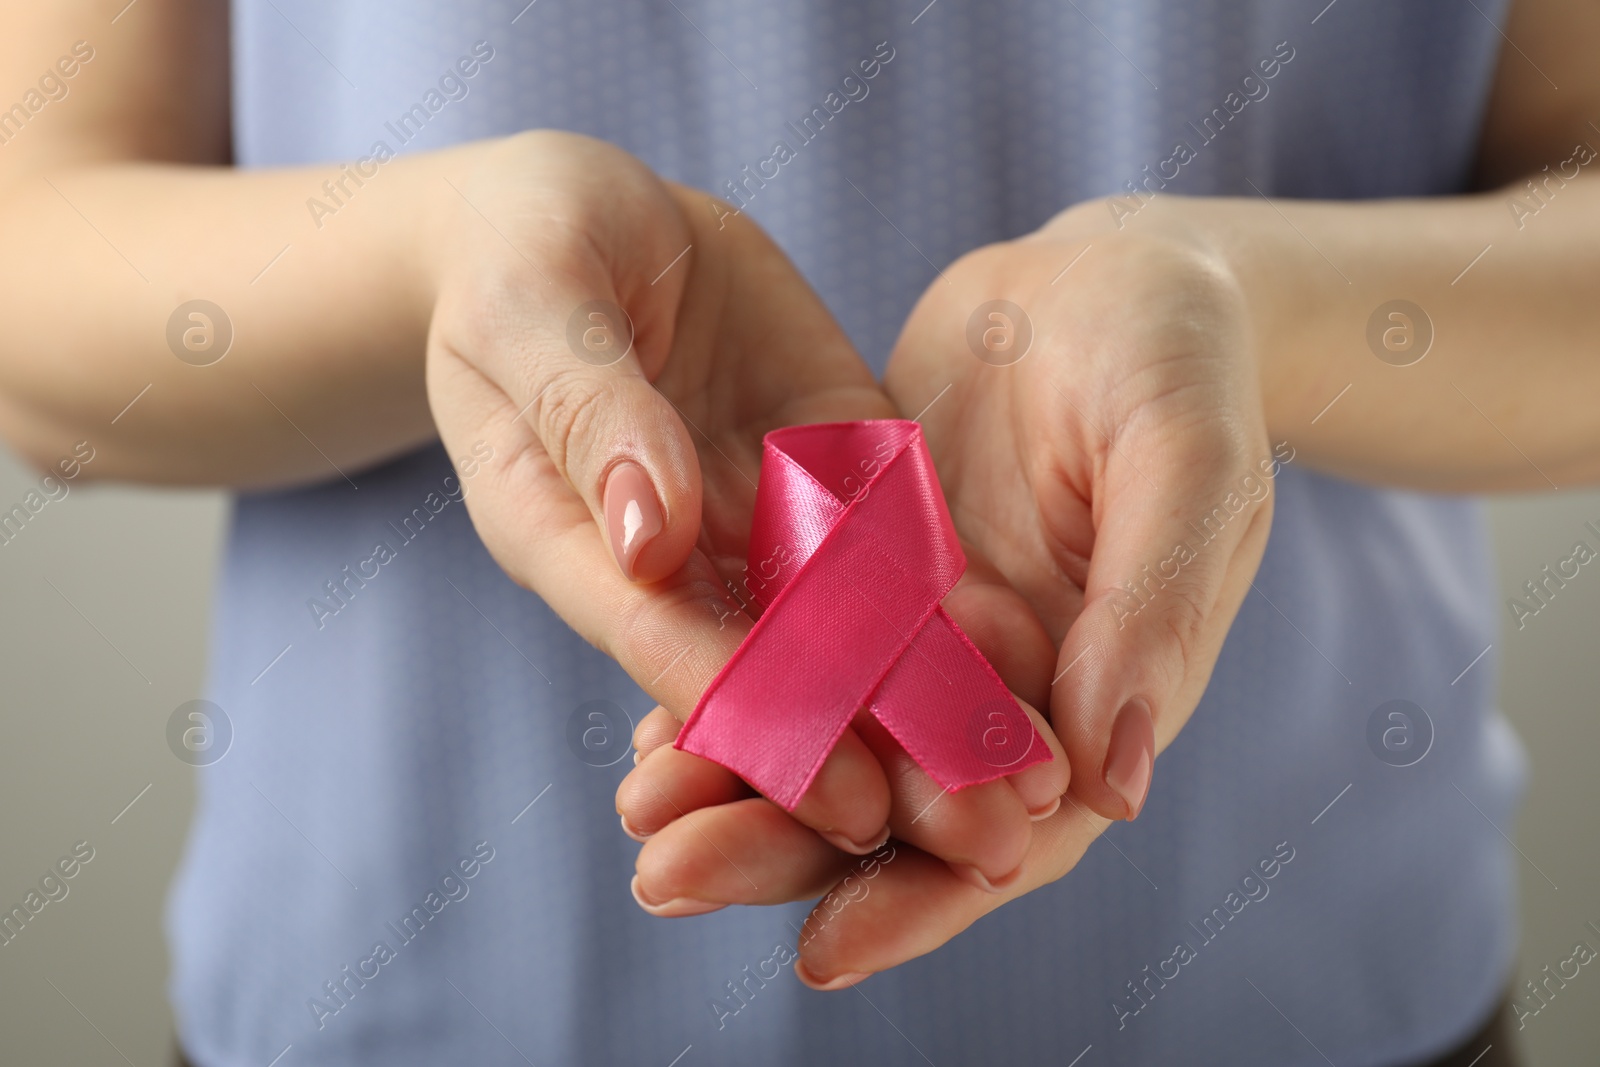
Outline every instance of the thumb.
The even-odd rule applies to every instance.
[[[687,250],[690,225],[668,187],[637,159],[604,142],[556,131],[536,131],[497,141],[451,184],[451,211],[430,335],[431,380],[443,380],[469,367],[500,392],[513,436],[517,475],[507,486],[553,485],[537,501],[507,500],[512,509],[533,507],[543,526],[572,522],[575,500],[558,492],[560,480],[589,508],[624,576],[650,582],[677,571],[689,557],[700,528],[701,480],[693,443],[675,409],[653,385],[667,363],[695,256]],[[455,382],[450,395],[483,409],[493,399],[471,383]],[[442,435],[463,413],[437,410]]]
[[[437,315],[452,328],[435,331],[435,341],[477,368],[499,388],[536,441],[526,441],[524,460],[544,459],[589,510],[622,573],[631,581],[654,582],[680,569],[694,548],[701,521],[701,475],[693,441],[673,404],[651,383],[667,363],[688,270],[682,268],[656,286],[648,286],[646,257],[671,243],[639,235],[638,248],[623,259],[569,246],[546,254],[544,268],[513,280],[478,278],[469,313]],[[491,314],[481,313],[486,290]]]
[[[1134,819],[1142,808],[1151,785],[1155,756],[1182,728],[1202,695],[1221,647],[1258,565],[1270,525],[1273,460],[1245,460],[1235,444],[1220,456],[1218,448],[1162,442],[1157,448],[1119,445],[1124,455],[1112,463],[1091,561],[1083,611],[1068,631],[1058,658],[1051,700],[1053,722],[1074,769],[1070,791],[1093,811],[1109,819]]]
[[[629,327],[626,313],[617,304],[604,300],[579,303],[573,315],[581,317],[569,332],[576,354],[559,352],[538,362],[528,382],[527,416],[552,464],[589,508],[605,535],[619,569],[629,579],[649,583],[681,568],[697,540],[701,518],[701,477],[693,443],[674,406],[645,378],[636,353],[625,352],[613,363],[598,365],[586,361],[626,343]]]

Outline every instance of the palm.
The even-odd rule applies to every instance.
[[[654,383],[687,423],[698,456],[702,481],[702,548],[723,578],[736,586],[743,569],[763,439],[768,431],[787,425],[893,417],[894,407],[814,294],[774,244],[755,227],[732,226],[720,231],[709,226],[695,237],[695,250],[676,269],[688,271],[672,347]]]
[[[1002,368],[977,364],[967,352],[929,354],[957,384],[922,420],[954,520],[964,536],[995,565],[1036,611],[1057,647],[1081,610],[1094,538],[1091,496],[1098,456],[1087,452],[1065,432],[1066,419],[1048,417],[1066,405],[1049,381],[1038,383],[1043,363]],[[890,370],[892,387],[910,369],[902,365]]]
[[[1143,575],[1143,553],[1172,546],[1107,544],[1108,522],[1148,527],[1157,516],[1180,521],[1197,516],[1171,514],[1174,501],[1190,495],[1224,494],[1228,482],[1266,449],[1258,407],[1253,411],[1236,308],[1204,278],[1180,285],[1173,275],[1195,271],[1182,254],[1096,238],[1104,250],[1065,280],[1050,281],[1082,246],[1072,241],[1031,240],[980,251],[950,268],[959,296],[936,283],[910,318],[891,362],[886,385],[899,405],[913,410],[925,404],[929,383],[952,383],[923,419],[958,529],[989,557],[1036,611],[1059,648],[1091,599],[1108,596]],[[997,291],[1023,307],[1033,337],[1025,354],[983,361],[971,349],[965,315]]]
[[[816,296],[767,236],[742,218],[719,227],[700,194],[661,183],[636,161],[608,145],[564,134],[545,133],[513,139],[501,164],[459,180],[464,250],[440,296],[430,337],[428,375],[431,402],[448,446],[464,447],[481,438],[513,461],[500,463],[476,484],[469,506],[488,547],[505,568],[553,603],[562,600],[568,577],[530,557],[567,543],[581,554],[580,568],[615,566],[590,551],[603,546],[597,489],[614,457],[630,450],[654,454],[657,493],[669,505],[669,527],[646,548],[639,564],[650,579],[671,579],[683,598],[714,601],[697,611],[713,618],[724,580],[736,581],[742,566],[763,434],[784,423],[892,416],[893,408]],[[599,349],[581,325],[590,306],[601,307]],[[662,668],[645,662],[648,678]]]

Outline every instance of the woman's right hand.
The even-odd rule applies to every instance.
[[[446,178],[451,207],[431,230],[440,253],[426,367],[429,402],[448,451],[463,456],[478,440],[493,444],[496,458],[473,481],[465,503],[487,548],[512,578],[539,595],[577,631],[611,657],[681,722],[752,625],[725,590],[742,575],[764,433],[789,424],[894,417],[897,412],[813,291],[760,228],[706,196],[669,186],[624,151],[564,132],[520,134],[471,154],[472,172]],[[1057,798],[1067,785],[1061,759],[952,797],[922,829],[922,848],[998,877],[1016,867],[1031,838],[1027,809]],[[835,848],[862,855],[883,841],[891,821],[891,776],[898,799],[907,776],[852,729],[837,744],[793,816]],[[717,808],[730,842],[791,820],[730,773],[671,749],[618,805],[635,836],[646,836],[690,810]],[[1001,582],[973,597],[1024,627],[1033,616]],[[756,876],[743,903],[764,903]]]
[[[536,131],[484,146],[471,172],[451,178],[439,238],[438,290],[427,346],[426,378],[430,405],[448,452],[463,456],[479,440],[493,445],[496,459],[475,476],[465,500],[476,529],[497,562],[668,707],[685,716],[749,627],[730,606],[725,583],[741,566],[764,430],[795,421],[877,416],[888,403],[815,298],[755,227],[735,221],[719,231],[709,210],[664,183],[635,158],[608,144],[572,134]],[[889,789],[877,761],[851,736],[827,763],[805,813],[814,827],[870,847],[886,822]]]

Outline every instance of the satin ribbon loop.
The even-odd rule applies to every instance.
[[[919,426],[904,419],[788,427],[766,435],[747,558],[746,586],[764,610],[749,635],[706,690],[674,745],[731,769],[786,810],[793,810],[859,708],[867,708],[941,786],[950,791],[1003,777],[1052,755],[992,667],[939,604],[967,566]]]

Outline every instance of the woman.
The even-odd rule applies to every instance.
[[[233,728],[232,748],[203,772],[200,809],[168,913],[180,1038],[192,1063],[495,1062],[623,1063],[1469,1063],[1510,1062],[1499,1025],[1515,945],[1507,825],[1521,781],[1520,751],[1491,704],[1493,620],[1483,528],[1471,502],[1426,494],[1591,481],[1600,472],[1585,286],[1600,216],[1581,150],[1600,87],[1584,57],[1600,18],[1572,0],[1466,5],[1171,4],[815,5],[783,11],[624,3],[300,3],[77,2],[16,14],[5,66],[38,82],[4,128],[2,429],[41,465],[91,439],[97,476],[239,489],[218,596],[209,694]],[[792,817],[666,742],[751,624],[736,598],[762,432],[781,425],[900,414],[922,422],[972,565],[947,605],[1046,729],[1054,761],[945,797],[865,721],[847,734]],[[641,853],[610,822],[628,725],[639,722],[640,761],[615,798]],[[804,902],[839,884],[810,922]]]

